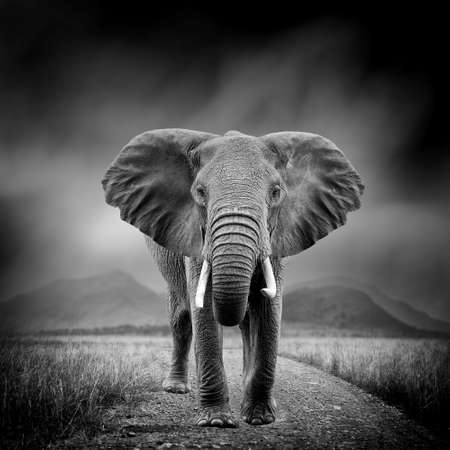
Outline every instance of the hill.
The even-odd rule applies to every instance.
[[[158,294],[137,282],[131,275],[119,270],[81,279],[61,279],[25,294],[18,295],[0,304],[0,331],[17,332],[71,330],[75,331],[96,329],[102,332],[129,325],[136,330],[168,325],[165,300]],[[401,301],[392,299],[376,288],[346,278],[326,278],[302,283],[286,289],[283,302],[283,317],[285,322],[301,322],[311,328],[329,328],[362,331],[375,331],[379,333],[416,334],[418,330],[450,333],[450,323],[434,319]]]
[[[138,282],[128,274],[119,270],[83,279],[60,279],[28,293],[15,296],[9,300],[0,304],[0,329],[4,331],[17,331],[24,332],[42,330],[99,328],[104,327],[113,327],[126,324],[137,326],[152,325],[163,325],[167,323],[166,303],[163,298]]]
[[[284,295],[283,312],[284,320],[288,322],[301,322],[306,323],[310,326],[360,330],[380,330],[391,333],[402,334],[415,334],[416,330],[388,314],[384,309],[379,306],[365,293],[354,288],[334,285],[298,287]]]
[[[450,333],[450,323],[430,317],[426,312],[420,311],[409,305],[405,302],[391,297],[386,294],[380,289],[365,283],[360,282],[349,278],[339,277],[328,277],[297,284],[286,289],[285,297],[296,291],[300,290],[300,295],[306,287],[311,291],[325,289],[331,291],[341,288],[347,289],[347,295],[352,298],[355,296],[360,298],[362,293],[392,317],[409,326],[420,330],[444,333]]]

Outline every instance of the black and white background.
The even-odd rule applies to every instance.
[[[212,2],[207,6],[179,5],[169,2],[127,2],[32,0],[0,0],[0,448],[156,448],[184,448],[188,445],[236,448],[431,448],[448,447],[450,419],[450,176],[448,13],[431,2],[404,6],[381,2],[352,5],[342,2],[326,10],[321,2],[264,3],[251,7],[243,2]],[[169,127],[195,129],[220,134],[233,129],[255,136],[283,130],[316,132],[334,141],[357,169],[366,187],[361,209],[348,215],[347,224],[299,255],[289,258],[284,277],[283,319],[275,391],[281,412],[275,424],[255,428],[241,422],[240,429],[201,429],[193,424],[197,404],[194,371],[191,360],[192,393],[182,396],[164,393],[161,384],[169,366],[171,343],[166,306],[165,284],[146,248],[141,232],[119,219],[119,211],[106,205],[100,179],[118,152],[134,136],[146,130]],[[225,331],[225,361],[233,411],[238,413],[241,396],[241,342],[237,329]]]
[[[162,292],[164,283],[147,255],[141,234],[118,219],[118,212],[105,205],[99,181],[107,165],[131,137],[149,128],[180,127],[223,133],[232,128],[255,135],[281,130],[304,130],[321,134],[336,142],[360,172],[367,187],[361,210],[350,216],[348,224],[306,252],[291,259],[286,275],[286,284],[328,276],[345,276],[372,284],[436,317],[450,320],[449,228],[448,71],[447,30],[445,14],[434,8],[411,7],[395,10],[392,5],[339,6],[325,12],[310,4],[293,9],[284,4],[249,8],[235,4],[197,8],[134,3],[2,1],[0,5],[0,171],[2,219],[0,223],[0,299],[4,299],[62,277],[82,277],[118,268],[133,274],[142,283]]]

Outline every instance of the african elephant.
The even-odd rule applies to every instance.
[[[359,175],[338,148],[330,141],[318,135],[300,132],[279,132],[257,137],[231,131],[222,136],[184,129],[160,129],[146,132],[132,139],[119,154],[107,171],[102,181],[107,203],[120,209],[122,219],[136,227],[145,234],[158,266],[168,284],[170,321],[173,338],[173,349],[171,367],[163,386],[167,392],[188,393],[187,362],[192,336],[194,340],[200,406],[197,424],[201,426],[234,427],[238,424],[230,411],[227,386],[222,357],[222,326],[240,326],[243,342],[243,397],[241,408],[242,419],[255,426],[275,421],[276,403],[272,394],[276,364],[281,315],[281,259],[306,249],[346,221],[346,213],[359,208],[363,187]]]

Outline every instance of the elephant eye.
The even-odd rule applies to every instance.
[[[273,200],[278,200],[280,197],[281,193],[281,189],[279,185],[272,186],[271,197]]]
[[[194,190],[194,198],[200,205],[205,206],[207,197],[206,189],[202,184],[201,186],[200,184],[196,186]]]
[[[197,195],[202,198],[206,197],[206,192],[204,187],[200,185],[198,185],[196,189]]]
[[[270,196],[270,200],[273,205],[276,204],[277,204],[281,201],[283,192],[281,186],[277,184],[271,187]]]

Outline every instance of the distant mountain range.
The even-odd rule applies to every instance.
[[[167,324],[166,302],[164,298],[138,282],[128,274],[119,270],[83,279],[60,279],[28,293],[15,296],[9,300],[0,304],[0,329],[5,330],[27,332],[27,331],[103,327],[113,327],[125,324],[131,324],[137,326]]]
[[[363,328],[395,330],[408,332],[414,329],[436,332],[450,333],[450,323],[432,318],[427,314],[412,307],[404,302],[390,297],[377,288],[351,279],[336,277],[331,277],[300,283],[285,289],[283,301],[283,315],[286,321],[295,321],[340,328]]]
[[[131,325],[137,327],[150,326],[164,326],[168,324],[165,298],[139,283],[130,274],[117,270],[85,279],[60,279],[28,293],[15,296],[9,300],[0,304],[0,330],[24,332],[46,330],[109,328],[125,325]],[[418,330],[450,333],[450,323],[434,319],[427,315],[398,300],[392,299],[377,289],[352,280],[341,278],[326,278],[294,285],[285,289],[283,304],[283,317],[286,322],[300,322],[313,326],[365,331],[375,330],[383,332],[402,334],[412,334]]]

